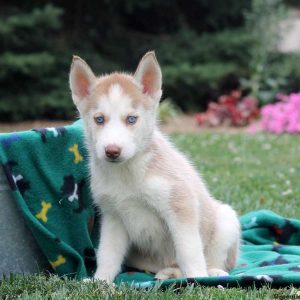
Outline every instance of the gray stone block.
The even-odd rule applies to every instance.
[[[0,165],[0,243],[0,279],[3,275],[7,275],[11,273],[36,273],[43,270],[49,270],[50,268],[46,258],[41,252],[34,239],[30,231],[27,227],[20,211],[10,191],[5,174]]]

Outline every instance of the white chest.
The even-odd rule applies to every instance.
[[[162,247],[169,238],[169,234],[163,212],[167,208],[170,194],[170,190],[168,182],[163,178],[154,176],[146,179],[140,176],[125,176],[121,174],[110,174],[110,177],[100,176],[96,182],[92,175],[92,189],[96,203],[100,208],[103,214],[110,213],[115,217],[120,218],[128,233],[131,243],[146,253],[158,254],[163,250]]]

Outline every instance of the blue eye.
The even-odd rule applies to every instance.
[[[136,123],[137,121],[137,117],[135,116],[128,116],[127,119],[127,123],[130,125],[132,125]]]
[[[104,117],[102,116],[97,116],[99,117],[95,117],[95,121],[96,123],[101,125],[104,124]]]

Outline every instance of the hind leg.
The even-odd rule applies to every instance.
[[[127,257],[125,261],[125,263],[127,266],[135,268],[142,271],[150,272],[155,274],[160,271],[163,267],[156,259],[150,256],[143,256],[142,254],[138,253],[135,251],[131,251]]]
[[[178,278],[183,277],[182,273],[178,267],[171,267],[163,269],[156,273],[155,278],[161,280],[163,280],[171,278]]]
[[[228,275],[227,271],[228,271],[235,267],[238,254],[239,250],[240,230],[240,226],[239,221],[235,212],[230,206],[226,205],[221,205],[218,209],[216,218],[215,229],[214,233],[206,249],[206,257],[208,273],[211,276],[224,276]]]

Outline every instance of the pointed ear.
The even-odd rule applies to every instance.
[[[161,100],[160,99],[162,93],[161,89],[162,83],[162,76],[160,67],[155,55],[153,51],[146,53],[141,60],[134,75],[135,80],[140,83],[143,89],[143,93],[148,95],[157,100]]]
[[[75,104],[76,105],[77,105],[87,97],[90,93],[91,88],[94,83],[96,78],[92,71],[86,62],[79,57],[77,56],[73,56],[73,59],[69,76],[69,80],[70,86],[72,93],[72,97]]]

